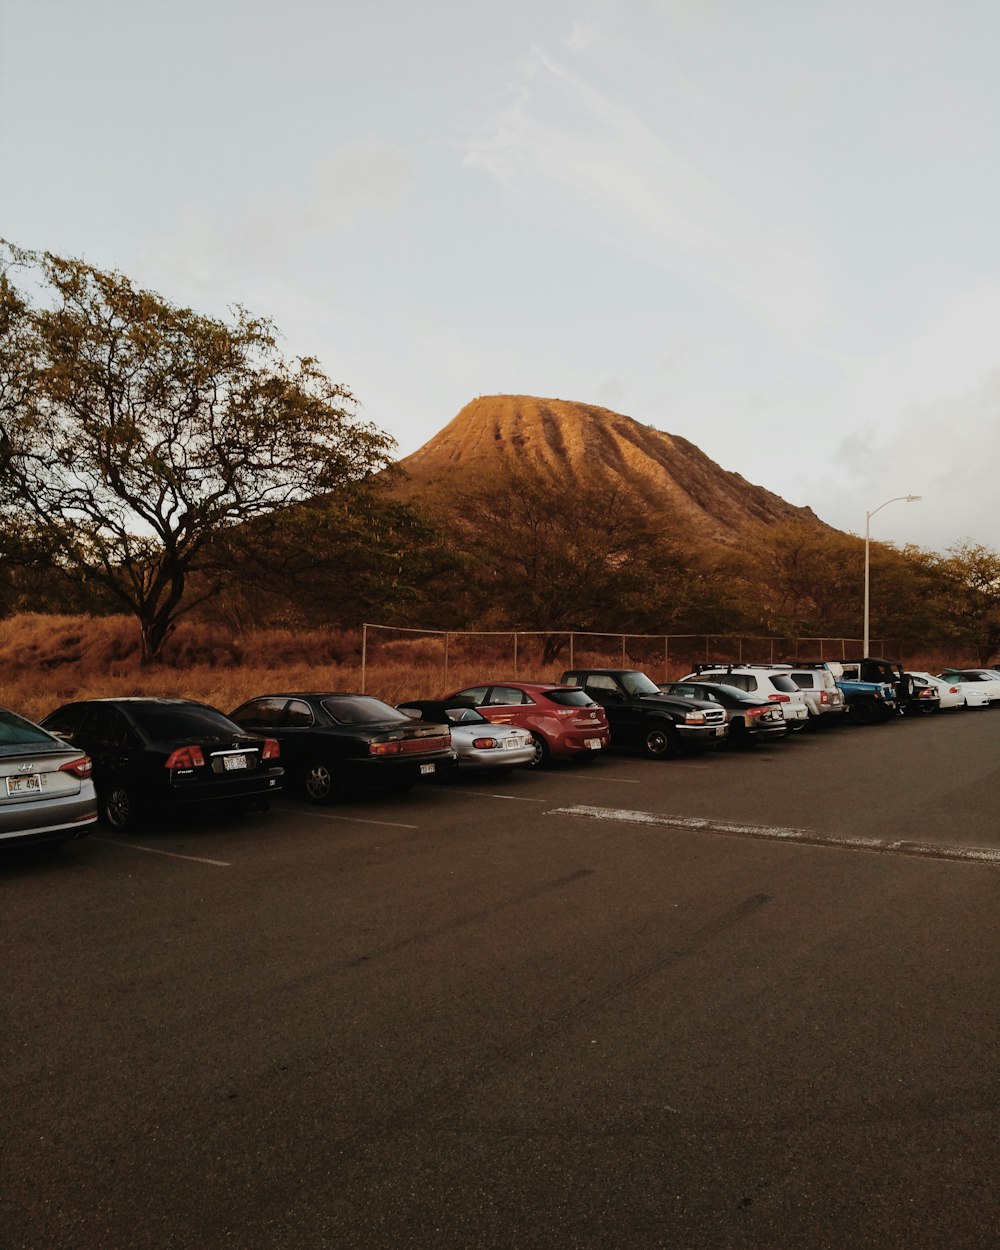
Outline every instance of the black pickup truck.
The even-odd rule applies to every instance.
[[[697,750],[722,745],[728,733],[725,709],[715,702],[664,694],[644,672],[630,669],[575,669],[564,672],[559,679],[561,684],[580,687],[596,702],[604,708],[610,727],[612,745],[638,750],[653,758],[668,758],[686,750]]]

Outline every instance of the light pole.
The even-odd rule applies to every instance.
[[[865,543],[864,572],[864,589],[863,658],[867,659],[869,650],[870,574],[870,520],[876,513],[889,504],[900,501],[911,502],[921,501],[922,495],[907,495],[891,498],[870,511],[866,512]]]

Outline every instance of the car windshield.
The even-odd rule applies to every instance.
[[[634,695],[657,694],[661,693],[655,683],[643,673],[634,672],[622,674],[622,684],[627,693]]]
[[[219,712],[207,707],[195,705],[144,705],[137,707],[129,707],[128,712],[137,724],[154,740],[205,735],[218,736],[246,732]]]
[[[39,743],[50,747],[56,745],[51,735],[42,729],[12,712],[5,709],[0,709],[0,746]]]
[[[582,689],[557,689],[543,692],[546,699],[561,706],[574,707],[592,706],[593,701]]]
[[[336,723],[352,725],[408,721],[410,717],[378,699],[366,696],[348,696],[324,699],[321,705]]]
[[[489,723],[486,717],[475,708],[459,706],[449,706],[446,710],[446,716],[450,724],[470,724]]]

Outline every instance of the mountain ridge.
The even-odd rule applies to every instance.
[[[463,407],[449,423],[418,450],[397,463],[404,476],[392,491],[400,499],[433,503],[447,495],[486,485],[500,474],[532,471],[559,488],[593,487],[596,481],[627,488],[653,512],[674,516],[697,529],[707,539],[727,545],[736,544],[749,528],[796,522],[831,530],[810,508],[798,506],[720,466],[686,438],[664,432],[610,409],[574,401],[519,395],[480,396]]]

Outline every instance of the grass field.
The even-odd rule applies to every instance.
[[[538,641],[522,639],[515,658],[512,636],[451,637],[447,657],[441,637],[370,635],[363,674],[361,631],[265,629],[235,636],[218,627],[194,621],[181,621],[167,644],[163,663],[143,668],[140,662],[138,631],[132,618],[23,614],[0,621],[0,704],[34,720],[72,699],[135,695],[163,695],[196,698],[228,712],[252,695],[289,690],[361,690],[394,704],[406,698],[439,696],[463,686],[494,680],[555,680],[569,663],[568,655],[543,664]],[[679,655],[666,664],[661,644],[643,653],[638,639],[625,664],[645,669],[655,680],[679,677],[690,669],[690,658]],[[622,664],[621,646],[610,641],[606,648],[575,652],[576,665],[615,666]],[[948,663],[974,665],[972,656],[907,656],[907,667],[935,671]]]

